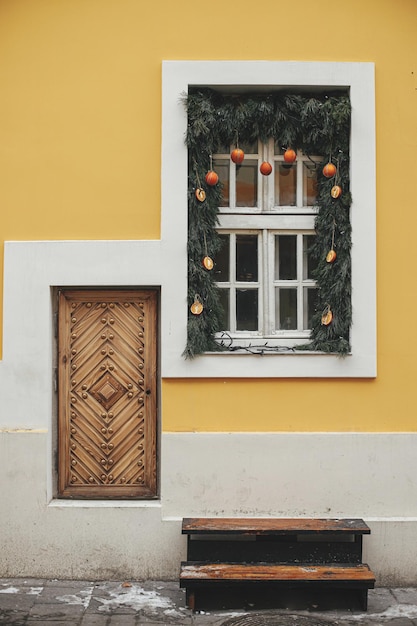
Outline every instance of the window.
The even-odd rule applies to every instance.
[[[161,373],[163,377],[267,377],[374,377],[376,373],[376,255],[375,130],[375,91],[373,63],[282,62],[273,61],[164,61],[162,75],[162,156],[161,189],[162,197],[161,247],[165,256],[162,307]],[[187,115],[181,98],[195,86],[213,88],[231,93],[291,89],[295,91],[342,89],[349,94],[352,109],[350,143],[350,189],[352,197],[350,216],[352,231],[352,300],[351,352],[344,358],[331,354],[295,351],[266,354],[262,357],[246,352],[205,353],[194,359],[185,359],[183,354],[188,332],[189,294],[187,298],[187,194],[188,152],[184,140],[187,130]],[[310,232],[312,217],[306,211],[300,219],[299,229]],[[221,213],[223,233],[234,231],[234,225],[226,222],[234,216]],[[279,232],[287,217],[282,210],[276,217],[280,220]],[[210,154],[222,154],[221,150],[215,149]],[[258,216],[266,222],[270,215]],[[244,225],[250,231],[253,227]]]
[[[187,110],[188,182],[188,231],[189,329],[185,353],[190,359],[203,352],[249,350],[253,353],[303,350],[347,355],[350,351],[351,307],[350,138],[351,106],[348,92],[344,89],[316,91],[284,90],[230,92],[195,86],[183,100]],[[230,277],[216,282],[217,266],[213,272],[204,260],[218,255],[226,235],[229,257],[225,268]],[[220,213],[219,232],[225,235],[217,237],[214,223]]]
[[[308,338],[317,297],[317,287],[313,275],[316,264],[311,255],[311,249],[314,239],[314,220],[317,209],[317,171],[323,157],[305,155],[299,150],[293,163],[284,162],[283,148],[271,139],[268,143],[256,142],[239,144],[244,156],[242,163],[235,163],[230,157],[234,146],[226,146],[222,152],[214,155],[213,168],[219,175],[222,191],[219,212],[219,229],[221,248],[215,259],[214,273],[224,314],[220,324],[223,331],[217,335],[227,345],[255,346],[257,338],[267,339],[270,347],[305,342]],[[263,161],[273,164],[271,175],[262,175],[260,168]]]

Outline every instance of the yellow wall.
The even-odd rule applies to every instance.
[[[147,2],[143,0],[0,0],[0,241],[50,239],[158,239],[160,222],[161,60],[234,59],[353,61],[373,61],[376,65],[378,264],[378,376],[377,380],[239,381],[163,381],[162,390],[164,430],[359,431],[416,431],[417,424],[413,414],[417,340],[414,319],[417,303],[415,284],[417,212],[415,194],[417,131],[417,3],[413,0],[351,0],[343,2],[301,0],[286,3],[268,0],[258,5],[251,0],[198,2],[194,0]]]

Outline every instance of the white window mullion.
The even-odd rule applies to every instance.
[[[229,304],[230,310],[230,328],[231,332],[236,332],[236,285],[236,236],[233,232],[230,235],[230,294],[230,300]]]
[[[236,165],[230,158],[229,177],[230,181],[229,182],[229,203],[230,209],[236,209]]]
[[[258,209],[262,211],[263,210],[268,210],[269,205],[268,200],[269,187],[268,180],[269,177],[261,174],[260,169],[260,164],[264,161],[268,160],[268,145],[258,141],[258,165],[257,169],[258,183]]]
[[[258,242],[258,283],[259,319],[259,331],[263,334],[270,334],[270,322],[269,299],[268,287],[270,282],[268,267],[269,259],[268,250],[269,245],[268,238],[268,232],[265,228],[259,235]]]
[[[265,320],[265,329],[268,335],[274,334],[276,328],[275,317],[275,288],[274,284],[275,276],[275,268],[274,264],[275,256],[275,235],[266,229],[263,231],[264,245],[264,264],[263,291],[266,309],[264,318]]]
[[[296,204],[297,208],[303,208],[303,192],[304,194],[303,185],[303,161],[300,157],[299,152],[297,155],[297,159],[296,163],[297,169],[296,193]]]
[[[303,312],[304,307],[303,304],[303,234],[297,234],[297,247],[296,245],[297,253],[297,330],[302,330],[303,328],[304,313]]]
[[[265,210],[270,211],[274,208],[275,202],[275,172],[276,162],[274,156],[274,140],[272,137],[265,146],[264,150],[263,159],[267,161],[272,164],[273,170],[270,176],[262,176],[263,180],[264,179],[266,191],[265,196]]]

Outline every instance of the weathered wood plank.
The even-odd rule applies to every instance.
[[[302,519],[292,518],[183,518],[182,534],[236,534],[259,535],[284,535],[325,533],[338,534],[354,534],[359,535],[370,534],[370,529],[362,519],[316,519],[306,518]]]
[[[352,565],[292,565],[260,564],[224,563],[182,563],[180,575],[180,586],[186,586],[190,584],[200,582],[206,584],[218,582],[226,583],[259,582],[272,583],[283,582],[312,583],[343,583],[370,588],[374,587],[375,577],[367,564]]]

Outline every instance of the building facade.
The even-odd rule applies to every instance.
[[[0,7],[0,74],[5,93],[0,104],[1,224],[3,279],[0,444],[4,471],[1,481],[1,575],[82,578],[176,578],[186,548],[180,531],[182,517],[362,517],[373,533],[365,541],[365,559],[376,574],[378,584],[413,585],[417,530],[416,429],[413,407],[414,337],[399,338],[414,308],[412,243],[415,216],[410,181],[415,168],[417,75],[414,25],[417,11],[412,0],[356,2],[329,8],[323,1],[281,7],[270,1],[259,10],[244,0],[238,7],[216,2],[209,7],[182,0],[180,6],[162,1],[160,8],[130,0],[24,1],[5,0]],[[228,93],[345,93],[351,104],[350,152],[352,317],[349,355],[308,351],[256,353],[250,350],[211,352],[184,358],[191,302],[205,299],[188,292],[187,124],[184,94],[194,87]],[[301,228],[310,233],[316,215],[308,208]],[[279,233],[287,214],[277,209],[273,229]],[[242,225],[244,233],[256,232],[247,214]],[[221,232],[234,232],[227,214]],[[230,288],[245,291],[237,278]]]

